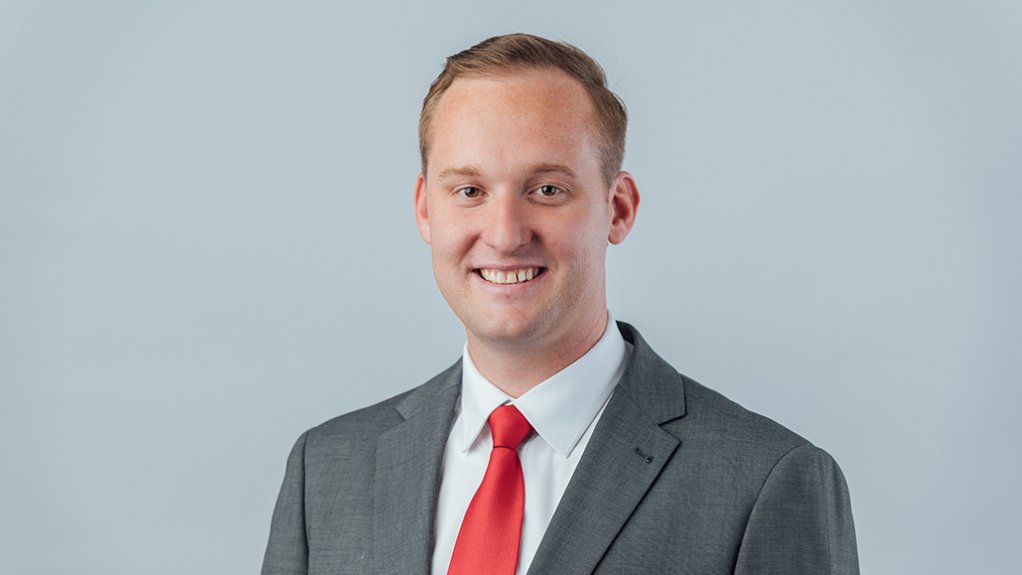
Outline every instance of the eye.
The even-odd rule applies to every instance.
[[[564,192],[558,187],[553,185],[544,185],[539,187],[536,191],[542,196],[547,197],[554,197]]]
[[[458,189],[458,193],[467,198],[476,198],[480,196],[481,192],[478,188],[469,186]]]

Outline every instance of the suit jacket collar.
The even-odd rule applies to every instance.
[[[382,575],[406,575],[410,573],[429,573],[434,541],[434,526],[444,447],[452,424],[461,381],[461,365],[460,361],[423,385],[411,391],[395,408],[406,419],[379,437],[376,452],[373,537],[375,543],[373,560],[376,572]]]
[[[528,573],[588,574],[593,572],[613,541],[681,442],[661,427],[664,423],[685,416],[685,392],[682,376],[656,354],[631,325],[619,321],[618,326],[626,340],[633,344],[633,352],[628,366],[597,426],[550,523]]]
[[[641,411],[655,423],[662,424],[684,416],[686,412],[685,390],[682,376],[669,364],[654,352],[638,331],[628,323],[616,322],[623,337],[633,345],[632,356],[619,384],[619,389],[628,393]]]

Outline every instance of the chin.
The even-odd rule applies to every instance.
[[[485,341],[491,345],[504,346],[519,346],[533,341],[538,333],[545,333],[549,331],[549,326],[539,326],[537,320],[523,317],[511,318],[504,317],[498,320],[466,323],[475,338]]]

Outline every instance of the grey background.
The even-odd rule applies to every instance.
[[[339,2],[0,2],[0,572],[15,574],[253,573],[258,569],[287,450],[300,431],[334,415],[374,402],[422,381],[457,359],[464,335],[434,286],[428,255],[413,226],[411,196],[418,164],[415,128],[420,101],[445,56],[493,34],[522,30],[571,41],[602,61],[632,117],[627,165],[644,193],[637,228],[623,245],[610,249],[609,298],[615,316],[637,324],[656,349],[680,370],[805,435],[838,458],[851,488],[864,574],[1016,572],[1022,474],[1017,417],[1022,336],[1020,246],[1022,159],[1022,2],[782,2],[560,3],[534,2],[361,3]]]

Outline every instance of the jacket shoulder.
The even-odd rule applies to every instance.
[[[379,402],[332,418],[310,429],[306,433],[309,439],[314,441],[343,439],[348,440],[369,439],[377,436],[404,419],[396,407],[416,389],[412,389],[386,399]]]
[[[809,444],[808,440],[772,419],[747,409],[738,403],[686,376],[681,376],[685,391],[687,414],[682,420],[688,428],[699,431],[700,436],[713,439],[717,446],[728,451],[750,451],[771,454],[774,461],[793,449]]]
[[[369,406],[346,413],[328,420],[306,431],[303,436],[308,445],[333,444],[340,442],[352,442],[356,443],[373,441],[388,430],[399,424],[425,404],[429,403],[440,393],[450,386],[460,384],[461,366],[460,360],[423,384]]]

